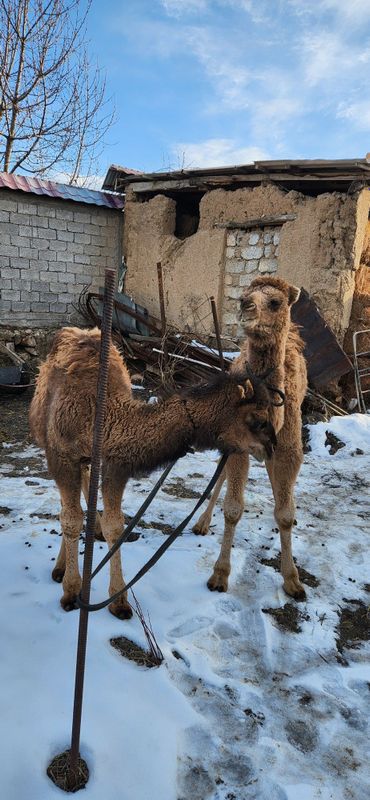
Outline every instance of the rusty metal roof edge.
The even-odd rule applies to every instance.
[[[13,191],[21,191],[27,193],[50,197],[54,199],[60,199],[75,202],[84,203],[107,207],[116,210],[121,210],[125,204],[122,195],[114,194],[104,191],[89,189],[83,187],[73,186],[43,179],[10,173],[0,173],[0,189],[9,189]]]
[[[314,169],[317,180],[331,179],[328,175],[320,175],[320,172],[330,172],[334,178],[339,172],[348,174],[348,178],[354,178],[370,172],[370,162],[366,159],[340,159],[334,160],[326,159],[283,160],[257,161],[246,164],[228,166],[178,170],[170,172],[157,172],[147,173],[130,170],[114,165],[110,165],[103,184],[103,189],[117,189],[118,181],[121,186],[140,181],[153,181],[186,179],[200,177],[225,176],[225,178],[235,175],[247,174],[251,175],[255,174],[257,181],[264,173],[277,171],[286,173],[287,177],[294,172],[304,174]]]

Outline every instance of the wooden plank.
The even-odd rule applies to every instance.
[[[329,173],[325,175],[282,173],[265,173],[261,171],[250,174],[244,174],[203,177],[194,177],[186,179],[141,181],[135,182],[125,181],[119,182],[118,189],[130,185],[131,190],[135,193],[154,193],[193,190],[206,191],[211,188],[241,184],[254,184],[258,185],[265,181],[287,184],[308,184],[330,182],[348,185],[355,179],[367,180],[366,175],[351,176],[344,174]]]
[[[215,223],[213,227],[223,229],[235,229],[248,230],[257,227],[271,227],[281,225],[288,221],[292,221],[296,219],[297,215],[295,214],[283,214],[285,215],[273,216],[266,216],[245,221],[244,222],[230,221],[226,223]]]

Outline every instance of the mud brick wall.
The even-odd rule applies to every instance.
[[[85,285],[90,284],[94,291],[104,283],[104,271],[107,266],[118,268],[121,260],[122,212],[104,207],[43,197],[9,190],[0,190],[0,324],[30,327],[53,327],[79,320],[73,307]]]

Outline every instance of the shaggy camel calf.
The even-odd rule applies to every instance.
[[[176,394],[166,400],[153,405],[133,399],[128,371],[117,350],[112,344],[110,350],[107,401],[103,440],[102,467],[102,488],[104,507],[101,523],[102,532],[110,548],[122,532],[124,520],[121,504],[124,487],[131,476],[145,474],[185,454],[191,445],[199,449],[216,448],[223,452],[254,453],[262,458],[271,456],[276,439],[273,427],[269,420],[270,393],[262,381],[247,380],[246,374],[220,375],[214,383],[194,389],[183,395]],[[56,334],[49,356],[40,368],[35,394],[30,407],[30,428],[36,443],[45,450],[49,471],[58,486],[61,498],[61,524],[63,536],[60,552],[52,576],[55,581],[63,583],[62,607],[67,611],[73,609],[81,584],[78,566],[78,542],[83,523],[83,514],[80,502],[83,477],[91,454],[100,348],[100,332],[67,327]],[[119,550],[110,561],[110,597],[124,587]],[[130,618],[132,614],[126,593],[109,606],[111,613],[120,618]]]
[[[299,297],[300,290],[277,277],[261,276],[253,281],[241,296],[241,318],[246,336],[240,355],[233,364],[232,370],[240,370],[247,361],[255,374],[260,374],[269,371],[269,379],[273,385],[285,392],[285,404],[280,407],[271,406],[269,413],[270,420],[277,434],[277,444],[273,456],[266,464],[275,500],[275,517],[280,531],[281,549],[281,569],[285,592],[297,599],[304,597],[304,588],[299,579],[298,571],[293,561],[291,545],[291,534],[295,516],[294,487],[303,458],[301,431],[301,405],[307,389],[307,377],[303,349],[304,345],[290,316],[291,307]],[[227,591],[229,574],[231,569],[230,556],[236,526],[244,510],[244,487],[248,477],[249,463],[248,453],[230,456],[216,486],[210,502],[193,529],[197,534],[207,534],[215,504],[225,478],[227,478],[227,489],[224,505],[224,535],[220,554],[208,583],[209,590]]]

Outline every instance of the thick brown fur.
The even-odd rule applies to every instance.
[[[152,405],[133,399],[128,371],[117,349],[111,344],[110,353],[106,412],[104,425],[102,459],[102,487],[104,510],[101,520],[102,532],[109,546],[113,545],[122,531],[124,520],[121,508],[122,495],[128,478],[134,475],[148,472],[187,452],[190,445],[200,448],[218,448],[223,451],[245,453],[251,451],[262,457],[271,453],[276,440],[273,428],[269,420],[269,397],[256,387],[255,391],[245,376],[223,376],[205,390],[189,392],[186,397],[175,395],[165,401]],[[73,609],[81,584],[78,563],[78,541],[83,521],[80,499],[82,489],[86,497],[88,489],[86,465],[91,456],[100,350],[100,334],[98,330],[87,331],[76,328],[65,328],[56,335],[49,356],[41,366],[30,410],[30,429],[35,442],[45,450],[49,471],[58,486],[61,498],[61,524],[63,536],[61,548],[53,574],[54,581],[63,582],[64,593],[61,602],[65,610]],[[109,595],[113,595],[124,587],[119,551],[111,560]],[[124,594],[109,606],[110,612],[121,618],[129,618],[133,613]]]
[[[301,435],[301,406],[307,387],[306,367],[303,352],[304,345],[299,335],[298,328],[291,322],[290,313],[291,305],[298,299],[299,290],[277,277],[261,276],[253,281],[241,296],[241,319],[244,324],[246,337],[241,349],[241,353],[234,363],[233,369],[240,369],[247,360],[257,375],[272,370],[268,380],[286,393],[284,407],[270,409],[270,419],[277,433],[277,446],[271,459],[266,465],[275,498],[275,517],[280,531],[281,547],[281,567],[286,593],[298,599],[304,596],[304,589],[299,580],[298,572],[293,560],[291,546],[291,533],[295,515],[294,487],[303,458]],[[225,530],[220,554],[208,583],[210,590],[227,591],[230,571],[230,554],[236,526],[241,517],[244,507],[243,491],[248,476],[249,462],[248,455],[231,455],[215,489],[209,505],[194,527],[194,531],[201,534],[207,533],[215,504],[225,478],[227,478],[227,491],[224,504]]]

